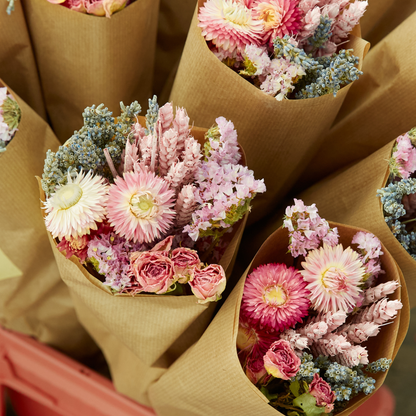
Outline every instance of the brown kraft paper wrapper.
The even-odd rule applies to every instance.
[[[160,5],[158,22],[156,52],[155,55],[154,86],[153,91],[158,97],[158,102],[164,102],[168,101],[179,62],[187,36],[197,0],[160,0]]]
[[[39,211],[40,201],[35,175],[42,171],[47,149],[57,150],[59,142],[47,124],[22,100],[12,91],[8,89],[20,106],[22,117],[15,136],[6,147],[6,151],[0,154],[1,199],[0,206],[0,248],[19,271],[15,276],[6,278],[1,276],[4,270],[0,265],[0,323],[3,327],[29,335],[62,351],[76,358],[82,358],[95,352],[98,349],[77,319],[68,288],[62,281],[50,246],[43,221]]]
[[[43,0],[22,0],[27,18],[30,34],[33,43],[41,80],[47,112],[53,129],[61,142],[65,142],[82,123],[82,112],[88,106],[104,103],[114,114],[118,113],[120,100],[127,105],[136,99],[143,107],[147,107],[147,99],[151,95],[159,0],[138,0],[109,18],[83,14]]]
[[[416,10],[416,0],[368,0],[369,5],[365,13],[360,22],[362,30],[363,37],[369,41],[373,46],[386,36],[399,25]]]
[[[362,159],[368,156],[388,143],[392,137],[396,137],[412,128],[415,124],[414,97],[416,93],[416,76],[413,44],[407,40],[416,37],[416,11],[398,27],[375,46],[369,53],[365,60],[363,67],[364,74],[352,86],[329,133],[324,137],[322,145],[314,159],[304,170],[298,185],[299,190],[303,189],[342,167]]]
[[[80,321],[100,347],[107,361],[115,387],[118,391],[143,404],[150,405],[148,397],[148,389],[182,353],[198,340],[210,322],[216,306],[215,302],[200,305],[194,295],[180,296],[141,294],[133,296],[126,294],[113,294],[108,286],[104,285],[84,268],[74,255],[68,260],[56,247],[56,241],[49,235],[51,243],[62,279],[69,287]],[[228,234],[230,241],[219,263],[224,269],[228,278],[232,269],[246,222],[247,214],[240,222],[236,224],[232,233]],[[198,127],[192,129],[191,134],[202,144],[206,130]],[[140,123],[145,124],[144,117],[139,117]],[[44,199],[44,194],[40,186],[41,199]]]
[[[223,116],[233,122],[238,133],[238,139],[247,156],[247,165],[256,172],[257,177],[264,178],[267,192],[257,196],[253,203],[253,211],[248,221],[252,223],[265,216],[273,209],[291,188],[305,166],[311,159],[320,146],[323,133],[329,129],[350,87],[346,86],[339,91],[336,97],[331,94],[312,99],[278,101],[273,97],[269,96],[222,63],[209,49],[198,26],[197,11],[205,1],[199,0],[195,11],[170,98],[177,105],[185,107],[190,117],[196,125],[208,128],[212,125],[216,117]],[[369,47],[368,43],[357,36],[350,35],[350,41],[342,47],[354,49],[354,54],[360,58],[360,66]]]
[[[292,266],[293,258],[287,253],[288,241],[287,230],[280,228],[266,240],[241,278],[237,285],[199,341],[174,363],[170,369],[151,387],[149,392],[152,405],[159,416],[216,416],[220,415],[235,416],[247,415],[254,416],[277,416],[282,414],[268,404],[268,400],[244,374],[237,355],[236,341],[238,329],[240,307],[246,276],[259,265],[271,262],[282,262]],[[389,299],[401,299],[403,306],[393,323],[383,327],[377,337],[374,337],[364,344],[368,346],[370,362],[382,357],[394,358],[406,334],[409,323],[409,309],[406,286],[400,271],[391,255],[383,247],[382,266],[387,273],[378,279],[399,280],[402,286]],[[341,236],[340,241],[345,246],[349,245],[353,236],[359,229],[334,223],[330,226],[337,226]],[[347,409],[337,415],[344,416],[348,415],[371,396],[360,395],[351,400]],[[376,388],[380,387],[386,377],[386,373],[379,373],[372,375],[376,380]]]
[[[333,219],[347,224],[365,228],[377,236],[386,247],[397,262],[405,278],[410,300],[410,307],[416,306],[416,262],[397,240],[385,222],[380,198],[376,196],[377,190],[385,187],[389,175],[388,160],[390,158],[395,139],[378,151],[339,174],[335,173],[302,193],[299,197],[308,205],[316,203],[321,217]]]
[[[9,15],[6,13],[7,1],[1,3],[0,18],[0,77],[33,109],[43,118],[46,119],[46,114],[41,89],[39,76],[25,18],[20,1],[15,1],[15,10]]]

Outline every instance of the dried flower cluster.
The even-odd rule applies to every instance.
[[[238,163],[241,157],[234,125],[220,116],[217,120],[217,125],[208,131],[204,147],[192,136],[186,111],[180,107],[174,116],[172,104],[168,103],[159,108],[155,96],[149,103],[145,129],[137,120],[136,116],[141,110],[136,102],[127,107],[121,104],[122,114],[116,121],[103,105],[87,108],[84,112],[84,126],[56,153],[48,151],[42,183],[48,198],[44,204],[46,213],[45,221],[48,231],[61,241],[57,247],[69,257],[75,255],[86,265],[90,264],[113,291],[134,294],[143,292],[161,294],[171,292],[177,295],[187,291],[194,293],[200,303],[218,300],[225,286],[225,274],[221,266],[203,263],[194,247],[204,254],[204,260],[213,258],[224,249],[221,238],[250,208],[250,203],[256,193],[265,191],[264,183],[254,179],[253,172]]]
[[[381,189],[377,190],[377,196],[379,196],[383,205],[385,220],[394,235],[409,254],[416,259],[416,177],[415,173],[416,169],[416,130],[413,129],[408,132],[398,137],[393,147],[392,154],[389,163],[390,175],[387,182],[387,186]]]
[[[46,0],[53,4],[59,4],[72,10],[79,12],[93,15],[98,16],[104,16],[110,18],[112,14],[121,10],[126,6],[136,0]]]
[[[287,208],[283,227],[289,229],[290,241],[289,250],[294,258],[302,255],[304,259],[300,268],[290,267],[284,264],[263,264],[256,269],[246,278],[240,313],[240,323],[237,344],[240,361],[247,376],[270,399],[270,404],[285,414],[299,414],[314,415],[336,411],[352,397],[362,392],[368,394],[373,391],[375,381],[369,374],[388,369],[390,361],[384,358],[369,364],[367,347],[361,344],[379,333],[381,327],[395,318],[402,305],[399,300],[388,300],[388,295],[394,293],[399,286],[397,281],[376,284],[377,278],[382,272],[380,258],[383,254],[380,241],[373,234],[360,231],[355,234],[349,247],[345,248],[338,242],[338,231],[330,228],[327,222],[319,216],[315,205],[307,206],[300,200],[295,200],[295,204]]]
[[[0,87],[0,153],[5,151],[7,145],[14,136],[18,128],[20,122],[21,116],[21,111],[17,103],[13,97],[8,93],[6,87]]]
[[[356,67],[359,58],[354,57],[351,50],[342,50],[337,53],[339,45],[347,39],[349,33],[358,23],[368,5],[368,1],[330,0],[207,0],[198,15],[200,27],[209,47],[220,60],[246,78],[263,91],[279,100],[286,98],[312,98],[331,93],[335,96],[340,88],[356,80],[361,73]]]

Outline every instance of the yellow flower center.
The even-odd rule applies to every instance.
[[[242,7],[238,7],[240,6],[235,3],[231,2],[229,3],[225,3],[223,9],[223,15],[224,19],[231,23],[242,26],[249,24],[250,16],[246,9]]]
[[[58,190],[55,196],[55,199],[60,209],[66,210],[77,204],[81,198],[83,194],[82,188],[77,184],[68,184]]]
[[[158,211],[158,206],[157,201],[154,197],[150,192],[144,192],[142,193],[137,193],[133,195],[130,201],[130,208],[132,212],[137,218],[144,219],[150,219],[157,215]]]
[[[264,5],[260,4],[259,6],[261,9],[260,15],[260,19],[264,21],[265,26],[265,30],[269,30],[280,25],[282,21],[283,17],[282,10],[272,6],[273,5],[266,4]]]
[[[271,306],[280,306],[286,303],[288,297],[286,292],[283,287],[282,288],[280,285],[277,285],[266,288],[264,293],[263,298],[266,303]]]
[[[321,279],[323,286],[329,290],[334,291],[341,291],[347,289],[347,277],[344,271],[334,266],[332,266],[323,272]]]

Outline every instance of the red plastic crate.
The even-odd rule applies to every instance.
[[[0,328],[0,416],[5,416],[5,405],[4,394],[7,389],[14,408],[19,416],[130,416],[155,416],[154,411],[131,400],[115,391],[112,382],[90,369],[45,345],[41,344],[32,338]]]
[[[32,338],[0,328],[0,416],[5,416],[4,391],[6,387],[14,408],[19,416],[152,416],[156,415],[153,410],[139,404],[116,392],[111,381],[98,374],[94,371],[73,360],[51,348],[38,342]],[[350,415],[353,416],[393,416],[395,405],[394,396],[387,387],[382,386],[371,398]]]

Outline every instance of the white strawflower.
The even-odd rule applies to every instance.
[[[106,207],[108,196],[108,188],[103,177],[93,175],[91,170],[86,174],[81,171],[73,180],[68,172],[68,183],[58,188],[44,204],[47,215],[45,219],[46,227],[53,237],[64,238],[77,238],[89,233],[91,229],[97,230],[96,222],[102,222],[106,214],[105,205]]]

